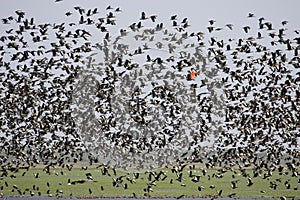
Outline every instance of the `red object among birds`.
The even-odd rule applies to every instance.
[[[189,78],[192,80],[196,79],[195,78],[199,73],[200,72],[191,71],[189,75]]]

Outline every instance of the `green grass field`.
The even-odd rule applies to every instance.
[[[283,196],[288,197],[300,197],[300,179],[287,170],[280,174],[277,169],[272,172],[272,176],[268,176],[269,172],[265,171],[261,171],[257,177],[253,177],[253,170],[247,169],[243,172],[237,169],[233,170],[228,170],[206,169],[206,174],[203,174],[203,168],[197,166],[193,169],[186,167],[180,172],[172,172],[172,167],[158,169],[156,170],[139,172],[139,175],[133,170],[128,172],[117,170],[115,175],[113,170],[109,169],[104,174],[104,167],[89,166],[85,171],[80,166],[75,167],[70,171],[65,168],[51,168],[50,173],[43,172],[43,167],[39,166],[28,170],[19,168],[18,172],[8,172],[7,176],[0,177],[0,184],[1,188],[0,192],[4,195],[37,195],[60,196],[71,196],[91,198],[94,197],[161,197],[179,197],[183,195],[186,197],[196,197],[219,196],[226,197],[230,196],[239,197],[279,197]],[[248,187],[248,177],[251,177],[253,184]],[[236,182],[236,187],[231,183]]]

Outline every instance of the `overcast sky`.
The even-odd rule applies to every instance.
[[[182,19],[187,16],[194,30],[205,30],[208,25],[208,20],[213,19],[217,21],[216,26],[223,26],[227,23],[232,23],[237,27],[248,25],[249,21],[247,18],[249,12],[254,13],[257,18],[262,17],[273,23],[275,28],[278,27],[282,20],[287,20],[291,28],[299,29],[300,11],[299,13],[300,1],[296,0],[289,0],[285,1],[279,0],[253,0],[249,1],[233,0],[211,0],[207,1],[187,0],[182,1],[168,0],[153,0],[149,1],[133,0],[115,0],[111,1],[105,0],[63,0],[59,2],[55,2],[55,0],[28,0],[24,1],[16,0],[7,0],[1,2],[0,12],[1,18],[7,17],[11,15],[15,15],[14,11],[20,9],[26,12],[27,16],[34,17],[37,23],[48,22],[58,22],[66,20],[66,16],[64,14],[68,11],[74,12],[73,6],[81,6],[87,9],[97,7],[102,11],[109,5],[113,7],[119,7],[124,11],[119,14],[118,21],[119,25],[127,26],[140,17],[140,13],[144,11],[148,14],[154,14],[158,15],[158,20],[165,22],[171,15],[178,14],[178,19]]]
[[[250,31],[257,31],[258,27],[258,18],[263,17],[267,21],[272,23],[276,32],[280,26],[282,21],[288,21],[286,28],[290,31],[285,34],[292,34],[294,30],[300,30],[299,22],[300,16],[299,7],[300,9],[300,0],[244,0],[211,0],[207,1],[187,0],[182,1],[172,0],[115,0],[111,1],[105,0],[64,0],[57,2],[54,0],[7,0],[1,1],[0,12],[0,17],[5,18],[12,16],[16,17],[15,11],[20,9],[25,12],[27,18],[34,17],[37,24],[44,23],[56,23],[69,22],[73,18],[69,18],[64,14],[69,11],[75,13],[74,6],[79,6],[86,9],[93,9],[97,7],[101,15],[106,16],[107,11],[104,9],[109,5],[114,8],[120,7],[122,11],[117,17],[117,23],[118,29],[124,28],[127,29],[129,25],[139,20],[142,11],[149,15],[158,15],[158,22],[162,22],[166,23],[170,22],[170,16],[177,15],[178,20],[181,20],[187,16],[192,31],[199,31],[207,33],[208,21],[212,19],[217,22],[213,26],[222,28],[225,30],[218,33],[222,37],[229,35],[233,37],[248,37],[251,35],[246,35],[241,28],[248,25],[257,28]],[[0,34],[10,27],[2,24],[0,26]],[[234,25],[234,31],[231,31],[224,25],[230,23]],[[251,18],[247,17],[249,13],[253,13],[255,17]],[[256,37],[257,33],[253,32],[252,36]]]

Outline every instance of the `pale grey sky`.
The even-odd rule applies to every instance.
[[[211,0],[207,1],[187,0],[183,1],[167,0],[153,0],[149,1],[133,0],[87,0],[65,0],[58,2],[54,0],[28,0],[24,1],[16,0],[7,0],[1,2],[0,11],[1,18],[7,17],[11,15],[15,15],[14,11],[18,9],[24,10],[28,16],[34,17],[38,23],[45,22],[60,22],[66,19],[65,12],[69,11],[74,12],[73,6],[81,6],[87,9],[97,7],[103,11],[109,4],[113,7],[119,7],[123,10],[118,19],[120,26],[126,26],[135,21],[140,17],[140,13],[144,11],[148,14],[154,14],[158,15],[158,20],[165,22],[172,15],[177,14],[179,19],[183,19],[184,17],[188,17],[190,23],[195,30],[205,30],[209,19],[214,19],[217,21],[216,26],[223,26],[227,23],[232,23],[238,27],[248,25],[247,16],[249,12],[254,13],[256,17],[263,17],[267,20],[272,22],[274,26],[279,25],[282,20],[288,20],[290,28],[299,28],[300,11],[299,13],[300,1],[294,0],[280,1],[282,0],[253,0],[249,1],[233,0]]]
[[[139,20],[142,11],[149,15],[158,15],[157,21],[170,24],[170,16],[177,15],[180,22],[183,18],[187,17],[191,27],[188,31],[200,31],[209,35],[207,28],[209,25],[208,21],[212,19],[217,21],[213,26],[225,29],[219,32],[214,32],[213,36],[224,38],[228,37],[239,38],[239,37],[246,38],[251,36],[256,37],[258,28],[258,18],[264,17],[266,21],[271,22],[275,30],[273,31],[278,31],[278,27],[282,27],[281,22],[286,20],[289,23],[285,26],[288,30],[284,33],[291,35],[289,38],[294,39],[293,30],[300,30],[299,24],[300,14],[299,10],[300,6],[300,1],[292,0],[287,1],[277,0],[252,0],[248,1],[236,0],[213,0],[205,1],[187,0],[183,1],[169,0],[151,0],[146,1],[138,0],[115,0],[111,1],[105,0],[63,0],[59,2],[55,2],[55,0],[9,0],[1,2],[0,11],[0,17],[5,18],[12,16],[16,16],[15,11],[20,9],[25,12],[27,18],[34,17],[36,24],[45,23],[68,23],[72,21],[78,22],[78,14],[68,17],[64,14],[69,11],[75,13],[74,6],[79,6],[86,9],[94,9],[96,6],[99,10],[101,16],[106,16],[107,11],[105,9],[109,4],[114,8],[120,7],[123,11],[117,15],[117,30],[123,28],[128,29],[129,25]],[[0,28],[0,37],[5,30],[13,27],[1,23]],[[254,27],[249,35],[243,32],[243,26],[249,26]],[[233,32],[224,26],[229,23],[234,25]],[[253,18],[248,18],[248,13],[252,13],[256,16]],[[92,36],[97,39],[97,32]],[[102,39],[104,37],[98,36]]]

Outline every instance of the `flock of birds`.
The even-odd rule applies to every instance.
[[[113,35],[117,26],[117,16],[121,9],[108,6],[105,15],[101,16],[98,8],[87,9],[77,6],[73,10],[65,13],[67,19],[73,19],[74,15],[80,18],[76,21],[63,22],[59,24],[37,23],[22,10],[17,10],[15,14],[2,19],[1,29],[5,29],[0,38],[0,128],[0,163],[2,170],[17,166],[32,166],[42,163],[48,171],[52,166],[88,161],[92,164],[100,162],[113,167],[151,167],[176,164],[195,163],[205,164],[207,168],[219,167],[252,167],[257,170],[264,168],[270,170],[286,165],[296,177],[299,166],[300,118],[300,72],[299,57],[300,30],[288,31],[288,21],[283,21],[277,30],[264,17],[258,18],[250,12],[247,20],[257,21],[257,27],[246,26],[241,28],[245,36],[238,38],[221,39],[213,35],[222,31],[231,32],[237,27],[229,23],[222,27],[217,27],[215,20],[208,20],[207,32],[190,32],[188,18],[179,20],[177,14],[170,17],[170,25],[158,22],[157,16],[142,12],[139,20],[120,30],[118,35]]]

